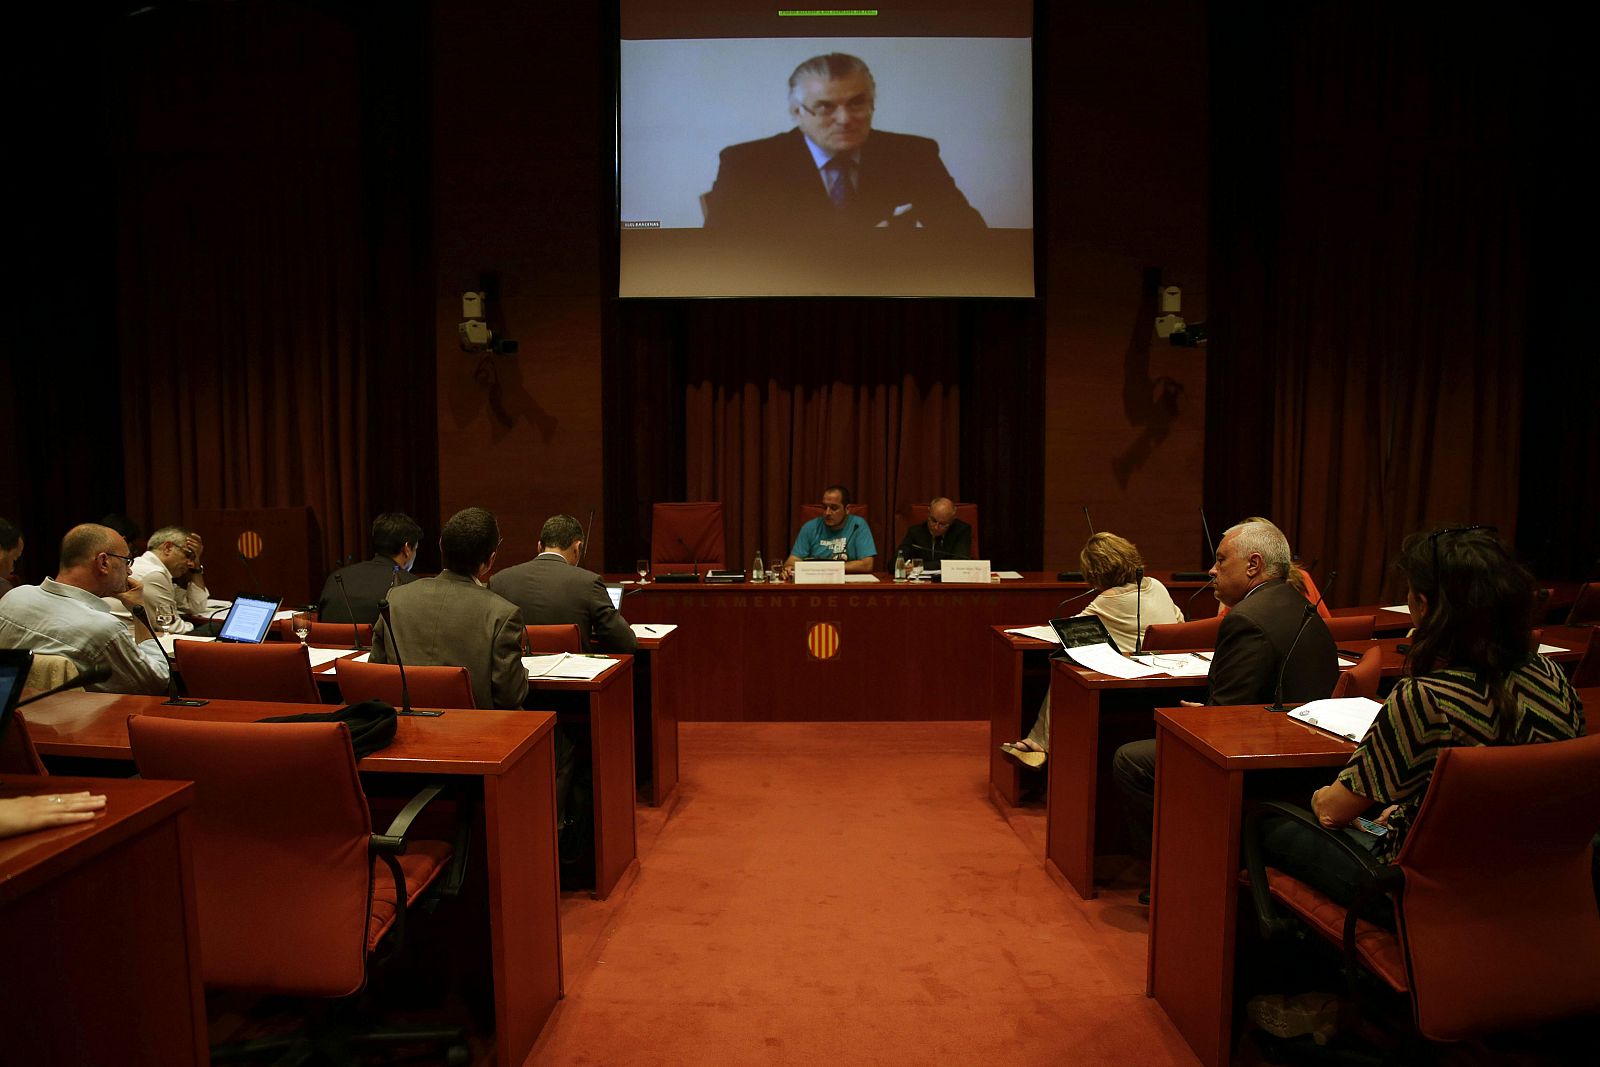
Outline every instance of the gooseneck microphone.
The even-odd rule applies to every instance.
[[[586,559],[590,536],[594,519],[595,510],[592,506],[588,516],[588,523],[583,527],[582,540],[582,545],[578,562],[581,567]]]
[[[1275,689],[1274,702],[1264,708],[1270,712],[1283,712],[1287,710],[1283,705],[1283,684],[1287,669],[1299,641],[1309,623],[1317,614],[1324,597],[1320,596],[1316,603],[1307,602],[1300,625],[1280,668]],[[1331,572],[1328,585],[1330,589],[1338,577],[1338,572]]]
[[[1209,582],[1210,578],[1208,571],[1175,571],[1171,576],[1174,581],[1189,581],[1196,580]],[[1215,557],[1215,546],[1211,539],[1210,533],[1203,506],[1199,510],[1202,528],[1210,553],[1210,557],[1213,561]]]
[[[1205,536],[1212,560],[1215,558],[1216,548],[1215,543],[1210,533],[1203,505],[1199,509],[1203,532]]]
[[[390,605],[386,595],[378,604],[378,611],[384,622],[389,646],[394,653],[395,663],[399,670],[401,685],[402,707],[396,714],[404,716],[438,717],[443,713],[438,711],[419,711],[413,710],[410,703],[409,690],[403,661],[390,614]]]
[[[1082,510],[1089,530],[1090,536],[1093,536],[1096,532],[1090,516],[1090,511],[1087,505],[1084,505]]]
[[[357,652],[363,651],[359,638],[359,627],[350,602],[343,575],[336,572],[333,577],[340,590],[341,596],[345,606],[352,625],[353,639],[352,649]]]
[[[1059,617],[1062,608],[1066,605],[1093,595],[1099,593],[1099,589],[1092,586],[1084,592],[1065,599],[1058,603],[1053,614]]]
[[[1186,620],[1188,617],[1188,610],[1194,599],[1204,592],[1208,590],[1214,589],[1214,580],[1211,580],[1208,575],[1206,584],[1202,585],[1193,592],[1186,601],[1184,607],[1184,613]]]
[[[258,581],[253,569],[253,565],[251,559],[241,550],[236,553],[238,557],[245,567],[248,579],[251,585],[252,590],[259,593],[263,588]]]
[[[179,695],[177,687],[174,657],[168,654],[160,639],[161,632],[151,625],[142,605],[130,607],[130,612],[135,615],[152,635],[168,666],[168,699],[163,702],[163,706],[198,707],[206,705],[209,700],[194,698],[184,698]]]
[[[1136,570],[1136,633],[1135,654],[1142,652],[1143,629],[1142,624],[1142,586],[1144,574],[1143,568],[1139,566]]]
[[[35,694],[19,701],[15,706],[19,708],[39,700],[65,691],[103,682],[110,678],[112,672],[109,665],[97,662],[75,677],[52,688]]]

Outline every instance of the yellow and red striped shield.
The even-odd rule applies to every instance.
[[[836,623],[820,622],[809,626],[806,638],[807,648],[810,658],[820,660],[832,659],[838,654],[840,647],[840,632]]]

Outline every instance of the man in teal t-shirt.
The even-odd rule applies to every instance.
[[[871,573],[875,564],[876,547],[869,528],[861,517],[847,513],[851,495],[846,487],[835,484],[824,491],[823,498],[823,514],[803,525],[798,534],[792,552],[783,565],[785,579],[792,574],[795,563],[802,560],[845,561],[846,573]]]

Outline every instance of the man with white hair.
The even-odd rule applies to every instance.
[[[190,618],[205,615],[209,594],[204,582],[202,557],[205,545],[199,534],[182,526],[170,525],[157,530],[149,538],[147,551],[132,564],[132,577],[142,583],[145,608],[152,622],[166,616],[171,616],[170,633],[213,635],[221,628],[219,619],[195,624]]]
[[[1281,675],[1283,701],[1296,703],[1329,697],[1339,675],[1336,646],[1325,623],[1305,597],[1287,583],[1291,554],[1287,540],[1274,524],[1252,520],[1227,529],[1217,547],[1215,564],[1210,572],[1217,600],[1230,608],[1220,627],[1210,670],[1207,705],[1271,703],[1276,696]],[[1149,855],[1155,790],[1155,740],[1123,744],[1112,763],[1113,778],[1124,797],[1136,854]]]
[[[733,145],[722,150],[717,178],[705,200],[706,228],[752,231],[784,230],[815,234],[880,227],[975,231],[986,227],[980,213],[968,203],[940,158],[938,142],[928,138],[873,129],[877,101],[875,80],[863,60],[844,53],[829,53],[804,60],[789,77],[788,111],[795,128],[768,138]]]

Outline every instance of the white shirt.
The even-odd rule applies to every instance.
[[[24,648],[35,652],[66,656],[82,669],[105,662],[113,671],[108,681],[86,687],[94,691],[137,694],[160,694],[168,688],[168,663],[154,640],[135,643],[128,627],[114,617],[101,599],[85,590],[47,578],[38,586],[18,586],[0,600],[0,647]]]
[[[153,627],[157,617],[164,612],[172,614],[176,621],[171,633],[189,633],[195,628],[185,615],[204,615],[209,594],[200,574],[191,574],[186,588],[177,586],[166,566],[153,551],[147,551],[132,563],[131,574],[143,584],[143,601],[146,613]]]
[[[1163,584],[1146,576],[1138,589],[1130,583],[1101,592],[1079,615],[1093,614],[1101,618],[1110,634],[1124,654],[1130,654],[1141,644],[1148,625],[1185,622],[1182,612],[1176,606]]]

